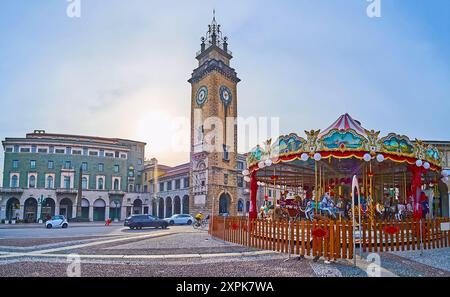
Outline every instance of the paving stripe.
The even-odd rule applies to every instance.
[[[180,232],[158,232],[156,233],[133,236],[129,236],[118,238],[105,240],[86,243],[83,244],[71,245],[63,247],[49,249],[41,250],[37,252],[29,252],[25,253],[15,252],[9,252],[4,254],[0,254],[0,258],[7,258],[25,256],[29,254],[42,254],[62,251],[75,249],[104,244],[117,242],[130,240],[141,239],[151,238],[175,234]]]
[[[163,236],[165,235],[169,235],[179,233],[177,232],[156,232],[158,233],[146,234],[147,235],[130,236],[113,239],[111,239],[100,241],[96,241],[94,242],[75,245],[57,248],[42,250],[38,252],[40,253],[48,253],[68,250],[82,248],[92,246],[105,244],[123,241],[138,239],[150,238]]]
[[[253,252],[229,253],[202,254],[195,253],[193,254],[184,254],[162,255],[101,255],[77,254],[80,258],[93,259],[169,259],[192,258],[206,258],[229,257],[241,257],[263,255],[274,253],[267,251],[257,251],[259,252],[251,251]],[[31,252],[29,253],[10,253],[7,257],[18,257],[22,256],[29,257],[56,258],[67,258],[68,254],[51,254],[47,253],[43,254],[36,252]]]

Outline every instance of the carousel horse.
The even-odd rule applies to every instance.
[[[398,204],[397,207],[397,211],[395,214],[395,219],[399,221],[401,221],[411,217],[413,213],[413,205],[410,203],[406,204]]]
[[[376,210],[382,220],[390,220],[394,217],[395,219],[396,210],[396,206],[391,206],[387,204],[385,205],[378,203],[377,202],[376,209]]]
[[[343,200],[342,198],[339,198],[336,204],[335,209],[335,213],[339,215],[339,217],[347,218],[347,214],[346,216],[347,210],[347,206]]]
[[[267,216],[269,219],[269,220],[273,221],[278,222],[282,220],[287,219],[289,218],[289,214],[287,210],[286,209],[279,206],[275,207],[271,206],[269,209]]]
[[[322,199],[322,200],[319,204],[319,211],[322,215],[324,213],[330,217],[336,219],[335,213],[335,209],[334,204],[329,195],[329,193],[325,193],[325,194]]]
[[[336,211],[337,211],[332,201],[326,196],[324,196],[321,203],[320,201],[318,204],[318,213],[322,215],[336,219]],[[305,209],[301,209],[305,214],[306,219],[313,221],[314,219],[315,212],[316,206],[316,202],[312,200],[311,200],[307,202]]]
[[[306,207],[304,211],[306,219],[313,221],[314,220],[315,202],[316,201],[307,201],[306,203]]]

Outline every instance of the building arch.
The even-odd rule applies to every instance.
[[[49,197],[46,197],[41,207],[41,209],[42,219],[46,220],[50,218],[55,215],[55,208],[56,204],[55,200]]]
[[[242,213],[244,212],[244,201],[241,199],[239,199],[237,205],[237,212]]]
[[[90,203],[88,199],[84,198],[81,201],[81,217],[87,219],[89,219],[89,213]]]
[[[109,218],[112,220],[120,220],[121,216],[121,203],[119,199],[112,199],[110,202],[110,207]]]
[[[133,201],[133,213],[134,215],[138,215],[142,214],[142,200],[138,198]]]
[[[171,197],[167,197],[166,200],[166,210],[165,217],[167,218],[172,216],[172,199]]]
[[[73,204],[72,200],[68,198],[63,198],[60,202],[59,213],[60,215],[64,215],[67,219],[71,219],[72,218],[72,214]]]
[[[93,208],[93,221],[105,221],[106,206],[106,202],[103,199],[99,198],[98,199],[94,201]]]
[[[35,198],[31,197],[27,199],[26,198],[24,205],[24,213],[23,217],[24,221],[28,223],[32,223],[36,222],[37,218],[37,210],[38,206],[37,201]]]
[[[20,214],[20,203],[19,199],[15,198],[16,197],[12,197],[8,199],[6,205],[6,219],[9,220],[19,218]]]
[[[157,217],[157,206],[158,208],[157,204],[156,199],[153,199],[152,202],[152,215],[155,217]]]
[[[190,196],[187,195],[183,196],[182,202],[183,206],[183,214],[189,214],[189,197]]]
[[[159,199],[158,208],[158,217],[160,218],[164,218],[164,200],[161,196]]]
[[[228,193],[223,192],[220,196],[219,199],[219,214],[222,215],[229,215],[230,213],[230,208],[232,200],[230,194]]]
[[[174,214],[181,214],[181,200],[179,196],[175,196],[174,201]]]

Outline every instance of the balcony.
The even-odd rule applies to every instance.
[[[18,194],[23,193],[23,189],[21,188],[2,188],[4,187],[0,188],[0,193],[3,194]]]
[[[111,195],[119,195],[124,196],[125,194],[125,192],[120,190],[109,190],[108,194]]]
[[[78,192],[78,190],[77,189],[69,188],[57,188],[56,191],[57,194],[77,194]]]

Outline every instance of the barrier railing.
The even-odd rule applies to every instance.
[[[305,220],[288,221],[284,220],[279,221],[263,220],[249,220],[245,217],[227,217],[215,216],[211,221],[209,232],[214,237],[230,242],[250,247],[302,256],[320,256],[329,259],[353,259],[354,245],[360,247],[364,253],[369,252],[401,251],[410,250],[442,248],[450,246],[450,231],[441,229],[441,223],[449,223],[449,218],[440,218],[432,220],[418,220],[383,222],[379,221],[373,223],[365,222],[356,227],[356,231],[353,235],[353,226],[351,221],[317,220],[313,221]]]

